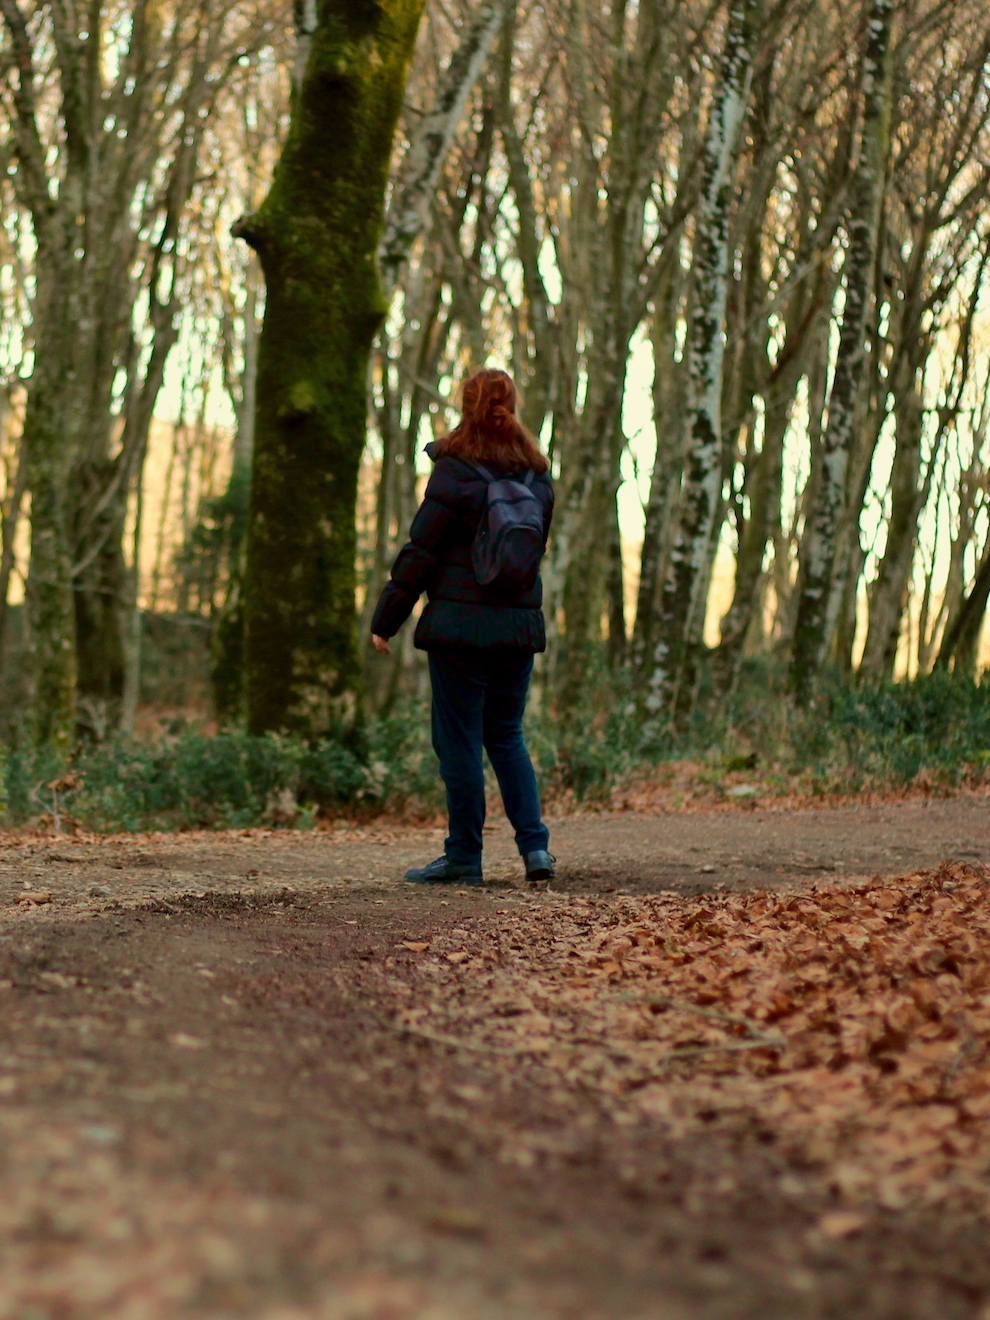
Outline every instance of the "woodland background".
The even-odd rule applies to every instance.
[[[392,54],[373,83],[358,2],[0,0],[0,435],[2,511],[0,594],[5,805],[12,820],[54,810],[94,825],[312,823],[321,812],[436,803],[435,768],[426,743],[424,668],[407,628],[387,661],[369,651],[366,621],[422,491],[425,443],[454,421],[457,383],[478,364],[505,365],[522,386],[525,420],[553,458],[558,512],[544,574],[550,639],[533,702],[533,744],[551,793],[608,800],[674,759],[694,764],[689,792],[816,792],[980,780],[990,759],[990,701],[978,678],[990,579],[990,214],[990,16],[978,0],[488,0],[473,4],[387,0],[378,7]],[[373,94],[365,139],[339,101],[334,62]],[[377,150],[386,187],[384,229],[368,163]],[[383,287],[369,277],[363,251],[379,249]],[[347,208],[330,184],[351,168]]]

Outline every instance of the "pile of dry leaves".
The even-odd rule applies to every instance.
[[[416,956],[433,985],[426,995],[406,982],[402,1027],[413,1034],[499,1060],[512,1055],[557,1073],[560,1086],[591,1091],[623,1121],[657,1121],[675,1135],[720,1115],[748,1114],[769,1129],[797,1165],[823,1174],[849,1204],[876,1200],[891,1208],[961,1196],[990,1208],[990,868],[945,862],[938,870],[848,888],[830,887],[803,894],[755,894],[686,900],[671,894],[645,900],[575,900],[505,909],[485,933],[461,931],[415,946]]]

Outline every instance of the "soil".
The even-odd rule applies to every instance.
[[[484,890],[419,889],[402,883],[402,870],[442,851],[441,831],[406,827],[103,839],[5,835],[0,842],[0,1320],[173,1320],[181,1316],[281,1320],[971,1320],[990,1318],[990,1229],[980,1216],[918,1206],[882,1210],[851,1232],[820,1232],[829,1194],[790,1165],[766,1130],[741,1122],[675,1141],[647,1123],[624,1125],[591,1094],[553,1090],[538,1067],[452,1048],[400,1025],[435,986],[458,977],[469,994],[474,970],[418,957],[425,942],[448,936],[469,951],[476,936],[513,913],[593,896],[600,905],[662,890],[690,904],[712,889],[800,888],[990,856],[990,815],[985,797],[803,811],[742,810],[647,817],[616,813],[552,821],[561,874],[547,891],[524,889],[504,821],[491,828]],[[51,902],[16,901],[28,892]]]

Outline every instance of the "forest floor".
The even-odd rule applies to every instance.
[[[492,825],[485,889],[422,889],[402,883],[403,870],[442,851],[442,831],[383,823],[326,831],[127,837],[0,835],[0,1320],[660,1320],[990,1320],[990,869],[990,799],[966,796],[837,808],[568,816],[552,822],[561,875],[549,888],[525,890],[504,820]]]

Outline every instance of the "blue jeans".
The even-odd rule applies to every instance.
[[[515,840],[521,855],[548,848],[549,832],[542,821],[536,777],[523,739],[522,722],[533,665],[532,654],[481,649],[474,651],[428,652],[433,695],[432,708],[432,737],[446,791],[450,831],[445,846],[446,857],[459,864],[481,863],[486,806],[482,750],[486,750],[498,781],[506,813],[515,831]]]

